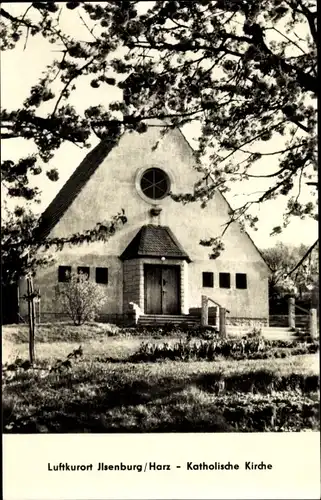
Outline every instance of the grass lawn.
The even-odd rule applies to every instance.
[[[157,343],[160,339],[143,336],[133,336],[130,329],[121,329],[114,325],[98,323],[94,323],[87,325],[76,326],[66,323],[60,324],[44,324],[37,328],[36,333],[36,356],[38,360],[44,360],[51,362],[64,357],[81,344],[85,346],[85,351],[86,355],[92,357],[104,355],[113,359],[125,360],[137,350],[143,340]],[[28,329],[27,325],[8,325],[3,328],[3,339],[2,343],[3,353],[3,362],[11,362],[17,357],[28,357]],[[168,341],[173,342],[179,340],[176,338],[172,338]]]
[[[318,389],[318,375],[319,371],[318,354],[288,356],[284,359],[230,360],[222,358],[215,361],[174,361],[131,363],[127,360],[147,337],[132,336],[109,325],[90,325],[82,327],[66,325],[44,325],[38,330],[36,347],[37,363],[35,369],[6,372],[3,385],[4,432],[208,432],[311,430],[318,430],[319,422]],[[3,327],[4,361],[20,357],[26,359],[28,354],[27,331],[25,325]],[[83,346],[83,357],[73,360],[71,369],[56,372],[50,370],[57,358],[62,359],[80,344]],[[147,340],[153,342],[160,341],[156,338]],[[165,339],[172,343],[178,339]]]

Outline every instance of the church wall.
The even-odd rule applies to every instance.
[[[171,179],[171,190],[176,193],[185,193],[193,191],[193,185],[199,177],[190,147],[179,131],[173,131],[160,138],[158,127],[151,127],[146,134],[130,133],[124,135],[98,168],[51,232],[51,237],[61,237],[92,228],[98,222],[103,222],[124,209],[129,221],[106,243],[100,242],[65,249],[55,255],[56,261],[54,267],[38,271],[35,286],[40,287],[42,295],[42,308],[49,311],[54,309],[54,289],[57,282],[57,269],[59,265],[90,266],[93,270],[97,266],[109,267],[110,279],[105,289],[108,300],[103,312],[119,314],[128,307],[123,304],[123,297],[127,298],[122,282],[131,274],[118,258],[143,224],[158,224],[170,227],[179,242],[192,260],[190,264],[183,264],[189,286],[184,288],[184,310],[200,306],[202,293],[208,295],[230,310],[230,316],[268,317],[268,269],[249,237],[235,223],[228,228],[224,237],[225,250],[217,260],[210,260],[208,256],[210,248],[199,245],[200,240],[219,236],[228,218],[229,207],[222,195],[218,192],[203,210],[199,202],[184,204],[173,201],[170,197],[155,202],[144,197],[137,186],[140,173],[148,168],[155,167],[164,169]],[[235,290],[235,273],[247,273],[248,288],[244,290]],[[223,289],[218,286],[219,271],[231,273],[231,289]],[[214,288],[202,287],[202,272],[214,272]],[[156,206],[162,209],[157,217],[151,216],[151,208]]]

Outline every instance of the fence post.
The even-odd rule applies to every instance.
[[[35,312],[33,292],[34,292],[32,278],[28,276],[27,279],[27,291],[28,309],[29,331],[29,355],[31,366],[35,360],[35,348],[34,344],[35,332]]]
[[[311,308],[309,312],[309,333],[312,339],[314,339],[317,335],[317,311],[315,308]]]
[[[293,297],[289,297],[288,302],[288,326],[291,328],[295,328],[295,298]]]
[[[219,310],[219,332],[221,337],[226,337],[226,309],[222,307],[220,307]]]
[[[201,305],[201,326],[207,326],[208,324],[208,300],[207,296],[203,295],[202,294]]]

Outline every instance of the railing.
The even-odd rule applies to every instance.
[[[231,312],[214,300],[209,297],[202,295],[201,322],[201,326],[208,326],[208,303],[209,301],[216,305],[216,324],[218,328],[219,332],[222,337],[226,337],[226,313]],[[315,338],[318,334],[317,317],[317,311],[314,307],[309,310],[303,308],[295,305],[295,299],[291,296],[288,301],[288,327],[295,328],[295,306],[302,311],[308,313],[308,330],[311,338]]]
[[[214,304],[220,308],[223,308],[223,306],[217,302],[212,299],[213,298],[207,297],[208,301],[212,302]],[[229,311],[226,307],[225,309],[227,313],[230,313],[230,309]]]
[[[225,308],[220,304],[209,297],[202,295],[201,321],[201,326],[208,326],[208,303],[209,301],[216,305],[216,324],[218,328],[219,332],[222,337],[226,337],[226,313],[231,312]]]
[[[21,313],[18,313],[18,324],[21,320],[22,323],[26,323],[25,319],[19,314]]]
[[[297,305],[295,302],[294,306],[295,304],[295,308],[299,310],[308,314],[309,314],[310,311],[309,310]]]
[[[297,308],[302,311],[308,313],[309,317],[309,333],[312,339],[316,337],[318,332],[317,321],[317,309],[313,308],[309,310],[303,308],[295,304],[295,298],[291,297],[288,300],[288,326],[291,328],[295,328],[295,308]]]

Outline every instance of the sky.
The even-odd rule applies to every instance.
[[[14,50],[2,52],[1,57],[1,98],[2,108],[9,110],[18,108],[29,94],[31,86],[35,84],[45,68],[55,58],[59,58],[60,47],[52,45],[38,37],[34,38],[30,37],[25,48],[23,39]],[[275,200],[256,206],[252,213],[259,217],[258,231],[247,230],[258,247],[263,248],[273,246],[279,241],[292,245],[311,244],[318,238],[318,223],[310,219],[302,220],[293,217],[290,224],[280,235],[272,237],[270,235],[273,227],[281,224],[287,198],[282,196]],[[59,179],[56,183],[49,181],[45,175],[34,177],[33,181],[42,191],[41,203],[36,207],[37,212],[43,211],[89,151],[70,144],[64,144],[46,167],[47,170],[57,166],[59,173]],[[77,111],[81,112],[94,103],[99,102],[106,106],[112,101],[120,97],[120,90],[115,87],[108,87],[108,93],[105,89],[92,89],[85,79],[77,84],[77,90],[68,102],[76,107]],[[251,181],[234,183],[231,191],[225,195],[233,209],[248,200],[249,193],[258,193],[267,187],[266,179],[251,179]],[[16,160],[23,156],[36,152],[35,147],[32,142],[21,139],[2,140],[1,149],[1,155],[3,159],[11,159]],[[66,14],[60,18],[63,30],[72,28],[72,32],[84,40],[90,36],[87,30],[80,21],[75,24],[75,17],[66,9]],[[188,141],[193,147],[198,129],[190,125],[183,130]],[[6,4],[6,9],[15,14],[26,9],[27,4],[17,3]],[[274,157],[270,157],[258,163],[256,168],[262,173],[267,169],[271,171],[271,163]],[[305,187],[304,195],[308,201],[311,196],[311,188]],[[97,144],[98,140],[94,135],[91,141],[92,148]],[[49,101],[47,111],[51,111],[54,101]],[[273,149],[278,146],[274,137],[273,142]],[[312,196],[317,193],[312,188]],[[268,142],[266,147],[272,147]]]

